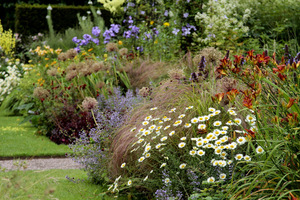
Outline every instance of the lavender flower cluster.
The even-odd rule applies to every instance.
[[[109,96],[106,98],[102,95],[98,96],[99,108],[95,112],[95,116],[97,123],[97,127],[90,130],[89,133],[83,132],[80,134],[80,138],[75,141],[70,147],[74,152],[69,156],[76,162],[84,166],[84,170],[88,172],[88,176],[92,182],[100,183],[103,179],[102,174],[105,174],[106,167],[108,155],[108,150],[113,132],[125,121],[128,115],[127,115],[138,103],[142,101],[142,97],[134,95],[133,91],[128,90],[124,96],[119,88],[114,88],[113,95]]]
[[[162,177],[163,185],[161,189],[156,190],[155,195],[155,199],[158,200],[164,200],[175,199],[179,200],[183,199],[184,196],[182,192],[180,191],[176,191],[176,195],[174,196],[171,186],[172,186],[172,182],[169,178],[169,175],[167,171],[165,170],[163,170],[162,173],[163,174]]]

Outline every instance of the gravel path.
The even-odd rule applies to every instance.
[[[72,159],[68,158],[44,158],[42,159],[29,159],[9,160],[0,160],[0,165],[1,167],[6,169],[7,170],[17,170],[18,168],[22,170],[38,170],[57,169],[80,169],[81,167],[79,164],[75,163]],[[25,168],[21,167],[25,165]]]

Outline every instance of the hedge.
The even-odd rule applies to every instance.
[[[46,18],[47,14],[47,9],[48,5],[43,5],[17,4],[15,12],[16,13],[15,28],[15,32],[23,35],[24,36],[34,35],[38,33],[47,33],[49,29]],[[54,30],[58,32],[62,32],[71,27],[78,25],[77,13],[80,13],[81,16],[87,16],[87,11],[91,8],[88,6],[75,6],[55,5],[51,5],[53,11],[51,12]],[[107,10],[101,9],[102,15],[104,19],[106,26],[109,26],[111,14]]]
[[[15,16],[15,5],[18,4],[44,4],[46,5],[50,4],[71,5],[87,5],[87,4],[89,0],[0,0],[0,19],[2,20],[2,24],[5,30],[10,29],[12,29],[14,32]],[[97,2],[94,0],[93,0],[93,2]]]

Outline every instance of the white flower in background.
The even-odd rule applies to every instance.
[[[184,163],[179,166],[180,169],[184,169],[186,166],[186,164]]]
[[[50,4],[47,8],[47,10],[51,11],[52,9],[51,5]]]

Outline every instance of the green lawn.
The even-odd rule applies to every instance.
[[[67,145],[58,145],[49,140],[47,137],[35,134],[35,128],[31,126],[30,122],[19,125],[23,118],[18,116],[6,116],[0,113],[0,160],[2,156],[3,157],[27,157],[50,156],[62,156],[66,153],[71,151]]]
[[[111,199],[114,197],[109,197],[103,193],[108,189],[99,185],[95,185],[83,179],[87,178],[86,172],[76,169],[70,169],[66,170],[58,170],[24,171],[18,171],[0,172],[0,200],[11,199],[19,199],[23,200],[28,199],[51,199],[68,200],[107,199]],[[67,175],[72,178],[73,176],[76,183],[70,181],[65,178],[66,174]]]

